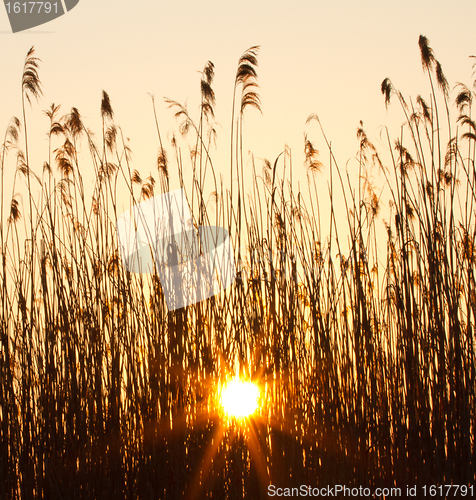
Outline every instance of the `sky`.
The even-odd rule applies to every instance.
[[[215,66],[214,88],[217,99],[219,170],[229,171],[224,151],[228,152],[233,85],[239,56],[250,46],[260,45],[258,73],[263,114],[250,108],[245,117],[245,145],[258,158],[267,158],[272,162],[286,145],[292,150],[294,169],[304,171],[303,139],[306,132],[326,157],[323,142],[316,125],[304,125],[311,112],[319,116],[339,162],[343,167],[357,152],[356,129],[362,119],[370,139],[378,144],[382,126],[386,125],[398,133],[403,117],[395,104],[387,111],[379,88],[383,79],[388,76],[404,95],[429,95],[429,87],[421,66],[418,38],[421,33],[427,36],[452,88],[457,81],[472,83],[472,62],[469,56],[476,53],[474,30],[475,1],[453,2],[435,0],[387,2],[373,0],[324,2],[313,0],[232,2],[211,0],[145,1],[80,0],[77,6],[62,17],[28,31],[12,34],[5,9],[0,8],[0,65],[1,69],[0,129],[5,130],[11,117],[21,115],[21,76],[25,55],[32,44],[41,61],[40,72],[44,96],[28,110],[32,144],[36,145],[38,166],[45,160],[48,119],[40,112],[55,102],[65,114],[74,106],[79,109],[87,126],[100,134],[100,106],[102,91],[108,91],[115,114],[115,120],[130,140],[134,166],[145,176],[154,171],[158,145],[149,93],[155,96],[162,134],[166,135],[178,126],[162,98],[167,97],[187,104],[192,117],[198,115],[200,73],[209,59]]]

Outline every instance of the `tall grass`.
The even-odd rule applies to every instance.
[[[101,106],[102,131],[98,140],[85,126],[77,108],[62,117],[54,104],[47,110],[49,150],[41,175],[31,169],[25,102],[41,96],[39,61],[31,48],[25,62],[22,89],[23,122],[13,117],[6,130],[0,157],[2,178],[0,369],[0,498],[33,498],[266,498],[268,485],[295,487],[339,484],[370,487],[474,482],[476,470],[475,367],[475,165],[476,125],[472,117],[474,91],[460,83],[455,102],[459,114],[455,122],[451,117],[448,85],[426,37],[419,40],[423,66],[429,77],[430,100],[407,101],[388,79],[381,84],[386,106],[396,99],[406,121],[397,140],[388,137],[389,157],[384,161],[360,124],[358,131],[358,168],[354,174],[339,167],[317,115],[309,116],[304,147],[307,190],[295,189],[295,169],[288,151],[261,167],[252,159],[252,183],[244,183],[250,169],[243,156],[244,120],[250,106],[260,110],[257,70],[259,47],[252,47],[240,58],[234,86],[230,150],[231,185],[225,186],[213,163],[214,118],[213,65],[210,61],[202,72],[200,114],[195,121],[181,103],[166,100],[181,122],[169,145],[163,141],[154,98],[151,102],[158,134],[157,173],[145,179],[132,167],[131,154],[114,114],[109,95],[103,91]],[[197,224],[218,224],[230,230],[239,270],[235,283],[220,296],[168,313],[158,276],[131,274],[123,268],[118,252],[115,225],[126,192],[130,205],[169,190],[172,179],[185,188]],[[216,393],[219,383],[236,372],[259,383],[262,393],[260,411],[246,423],[228,422],[220,413]],[[7,168],[15,168],[15,186],[4,213],[4,175]],[[319,188],[321,171],[329,171],[328,199]],[[92,194],[83,186],[85,172],[96,173]],[[378,169],[386,182],[380,188],[372,184],[372,169]],[[316,139],[329,149],[327,164],[318,153]],[[17,191],[23,179],[28,199],[26,207]],[[330,205],[329,220],[321,220],[321,206]],[[381,215],[384,197],[390,198],[389,213]],[[313,130],[323,131],[319,138],[310,138]],[[338,221],[344,208],[344,225]]]

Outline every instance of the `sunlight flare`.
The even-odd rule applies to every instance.
[[[258,386],[251,382],[242,381],[238,377],[232,380],[222,388],[221,397],[221,404],[224,411],[229,417],[242,418],[251,416],[258,409],[259,390]]]

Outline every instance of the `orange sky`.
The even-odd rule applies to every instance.
[[[143,1],[81,0],[73,10],[59,19],[26,32],[12,34],[5,10],[0,8],[0,62],[2,70],[2,91],[0,97],[0,128],[5,129],[11,116],[21,114],[20,80],[25,54],[33,44],[42,61],[40,71],[45,96],[29,112],[32,144],[36,147],[38,166],[45,160],[47,119],[40,113],[54,101],[65,114],[73,105],[80,110],[88,127],[100,135],[100,101],[103,88],[109,93],[117,121],[129,138],[134,157],[133,166],[145,177],[155,170],[155,159],[158,146],[148,91],[156,96],[160,122],[164,135],[176,125],[171,113],[161,101],[164,96],[187,103],[193,117],[198,108],[200,71],[209,59],[215,64],[214,89],[217,97],[218,161],[225,175],[228,171],[229,133],[233,84],[238,58],[249,46],[260,45],[259,78],[263,115],[251,109],[246,116],[245,146],[259,158],[274,159],[287,143],[291,148],[296,172],[303,168],[303,134],[307,131],[320,149],[324,147],[316,126],[306,127],[305,120],[312,112],[319,115],[342,167],[357,151],[356,129],[361,118],[370,137],[376,143],[381,125],[388,124],[397,132],[403,118],[396,105],[387,113],[380,90],[381,81],[388,76],[405,95],[428,95],[429,89],[421,67],[418,42],[420,33],[428,37],[452,87],[456,81],[473,82],[470,55],[476,53],[474,26],[476,3],[472,1],[450,3],[440,0],[385,2],[374,0],[325,2],[310,0],[256,2],[252,1],[233,2],[180,0],[175,2]]]

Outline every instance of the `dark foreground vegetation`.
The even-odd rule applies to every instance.
[[[382,159],[360,126],[357,168],[348,172],[337,164],[316,115],[310,115],[305,143],[305,191],[296,190],[296,167],[286,150],[273,164],[243,158],[244,116],[250,108],[260,108],[257,80],[257,47],[250,48],[240,59],[235,82],[230,151],[230,174],[233,182],[226,186],[213,164],[214,66],[209,62],[202,73],[200,113],[195,121],[179,103],[167,101],[179,120],[179,134],[166,144],[158,123],[157,172],[144,179],[131,165],[131,156],[105,91],[101,103],[102,133],[95,137],[85,126],[77,108],[61,117],[57,105],[49,107],[49,152],[42,169],[30,164],[28,113],[40,94],[39,61],[31,49],[26,58],[22,83],[22,122],[14,117],[7,127],[0,155],[1,168],[0,383],[0,498],[95,499],[267,498],[267,486],[338,485],[366,487],[474,483],[476,471],[475,275],[476,125],[472,117],[474,90],[459,83],[452,104],[447,81],[425,37],[419,39],[423,68],[429,78],[429,99],[405,100],[388,79],[382,83],[385,105],[399,105],[405,122],[397,139],[388,138],[388,158]],[[115,222],[121,211],[117,198],[130,197],[130,205],[173,188],[184,186],[197,224],[217,224],[230,230],[239,270],[236,282],[220,296],[168,313],[158,278],[125,272],[118,253]],[[223,420],[216,394],[218,384],[235,371],[259,383],[263,396],[258,414],[245,423]],[[6,195],[4,181],[7,170],[16,169],[13,193]],[[377,187],[372,171],[386,182]],[[328,151],[320,157],[316,140]]]

